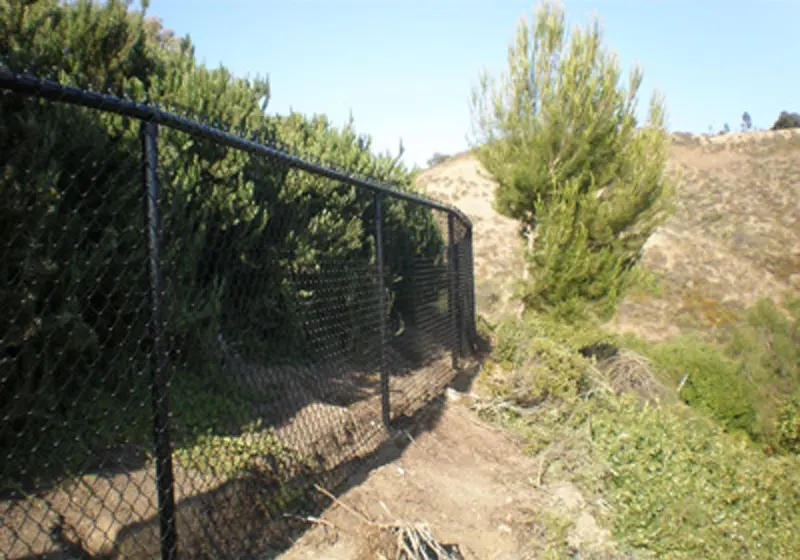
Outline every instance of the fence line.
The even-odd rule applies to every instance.
[[[295,527],[284,514],[320,506],[308,492],[316,482],[336,486],[389,435],[396,420],[412,414],[443,389],[470,355],[476,341],[472,224],[458,209],[147,105],[0,70],[0,168],[3,172],[2,236],[5,318],[0,331],[0,457],[0,550],[10,558],[40,558],[70,552],[97,557],[254,557],[279,550]]]

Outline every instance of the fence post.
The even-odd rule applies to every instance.
[[[470,351],[474,351],[477,340],[476,309],[475,281],[473,237],[473,229],[471,223],[467,229],[466,238],[467,270],[466,269],[467,279],[467,294],[468,302],[467,306],[469,333],[469,347]]]
[[[383,232],[383,220],[382,203],[385,195],[379,191],[374,193],[375,221],[376,263],[378,271],[378,283],[380,312],[379,316],[380,346],[380,386],[382,410],[382,418],[385,428],[389,431],[391,418],[390,409],[389,378],[386,360],[386,336],[387,326],[386,299],[384,277],[384,255]]]
[[[146,235],[149,258],[147,263],[149,276],[149,299],[150,307],[149,328],[151,343],[150,358],[152,402],[154,418],[154,440],[156,455],[156,477],[161,543],[161,555],[163,560],[175,560],[177,556],[177,544],[175,510],[174,483],[168,415],[166,356],[162,299],[162,284],[160,258],[160,241],[161,229],[159,203],[158,150],[157,142],[158,128],[155,122],[142,121],[140,130],[143,152],[143,166],[144,208],[146,223]]]
[[[448,228],[448,274],[449,278],[448,301],[448,306],[450,312],[454,338],[451,356],[451,364],[454,369],[458,369],[458,357],[461,347],[461,327],[458,308],[459,310],[458,276],[458,259],[455,241],[455,218],[452,213],[448,213],[447,230]]]

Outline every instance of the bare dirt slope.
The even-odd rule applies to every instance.
[[[450,158],[443,163],[421,173],[417,183],[426,194],[437,200],[455,205],[473,221],[473,229],[476,293],[476,303],[480,313],[488,317],[497,318],[516,309],[512,297],[514,279],[520,276],[522,268],[521,245],[516,222],[495,212],[492,205],[496,184],[473,156],[467,152]]]
[[[486,560],[521,560],[536,558],[547,545],[547,512],[575,519],[565,538],[575,549],[602,557],[610,550],[607,534],[595,522],[593,505],[587,504],[578,489],[569,482],[540,487],[537,475],[540,465],[538,461],[523,454],[519,446],[501,431],[484,424],[459,401],[444,404],[430,430],[410,437],[413,441],[400,456],[372,470],[361,484],[344,493],[280,560],[308,560],[322,558],[333,560],[372,560],[383,557],[393,558],[391,526],[404,523],[424,524],[435,540],[443,545],[455,545],[463,558]]]
[[[621,306],[612,326],[620,331],[634,332],[651,340],[664,339],[684,332],[701,332],[712,336],[735,320],[739,312],[762,296],[780,301],[788,291],[800,292],[800,130],[789,131],[738,133],[713,137],[674,136],[669,166],[670,172],[677,173],[679,197],[676,212],[649,241],[645,249],[645,262],[660,278],[659,294],[633,293]]]

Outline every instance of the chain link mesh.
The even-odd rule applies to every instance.
[[[258,152],[204,127],[176,126],[165,113],[149,112],[75,90],[60,103],[53,84],[46,93],[3,76],[0,103],[0,165],[3,173],[2,234],[3,319],[0,336],[0,554],[9,558],[53,557],[220,558],[265,557],[288,546],[299,526],[292,514],[322,507],[314,484],[335,489],[389,438],[396,425],[441,392],[468,357],[474,328],[471,226],[458,212],[414,197],[375,188],[374,184],[277,150]]]

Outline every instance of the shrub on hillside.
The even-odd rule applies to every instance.
[[[427,162],[427,167],[434,167],[442,163],[443,163],[451,158],[451,156],[443,154],[436,152]]]
[[[778,130],[787,129],[800,128],[800,113],[794,112],[782,111],[772,127],[772,130]]]
[[[581,301],[596,304],[601,311],[609,311],[635,277],[634,269],[646,240],[668,214],[673,198],[673,186],[663,176],[670,139],[664,127],[664,109],[659,97],[653,96],[646,124],[639,128],[635,115],[637,94],[642,81],[642,70],[634,68],[626,88],[618,84],[622,73],[617,57],[602,48],[602,34],[597,21],[568,35],[562,9],[545,1],[531,26],[524,20],[518,24],[516,42],[509,48],[509,71],[498,81],[483,73],[471,99],[480,160],[497,181],[496,204],[499,211],[522,222],[530,241],[526,267],[529,275],[521,294],[526,308],[539,309],[566,306],[566,314],[578,313]]]
[[[770,440],[776,439],[777,448],[783,448],[778,434],[780,421],[777,411],[784,402],[791,408],[791,398],[800,388],[800,298],[795,297],[788,300],[783,309],[779,308],[772,299],[763,298],[747,310],[743,322],[734,329],[726,347],[726,353],[740,363],[740,376],[751,381],[754,387],[751,398],[764,419],[766,434]]]
[[[741,430],[757,440],[762,434],[762,423],[751,395],[757,387],[741,375],[739,363],[725,356],[722,349],[690,339],[680,339],[670,342],[653,346],[648,353],[658,367],[672,379],[675,384],[681,386],[679,397],[688,404],[708,414],[728,430]]]
[[[800,388],[780,407],[778,412],[777,433],[777,440],[779,449],[798,455],[800,455]]]
[[[727,429],[742,429],[757,441],[765,443],[771,451],[792,451],[791,438],[794,396],[800,387],[800,298],[788,299],[781,309],[771,300],[763,298],[747,309],[741,322],[733,327],[727,339],[717,344],[708,344],[688,338],[682,338],[664,343],[650,344],[624,337],[624,344],[635,348],[652,359],[658,369],[677,387],[686,376],[680,395],[685,402],[709,413]]]

